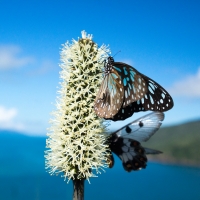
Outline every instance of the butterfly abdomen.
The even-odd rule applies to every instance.
[[[109,168],[112,168],[114,165],[114,158],[112,152],[107,158],[107,163]]]

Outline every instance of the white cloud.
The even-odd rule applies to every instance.
[[[18,112],[16,108],[6,108],[2,106],[0,106],[0,129],[7,129],[19,131],[22,131],[24,128],[23,124],[16,122],[16,120],[15,119],[18,113]]]
[[[195,75],[190,75],[184,78],[184,79],[177,82],[168,90],[171,95],[174,96],[182,96],[192,98],[200,98],[200,67]]]
[[[1,106],[0,107],[0,122],[6,122],[12,120],[17,114],[17,110],[15,108],[7,109]]]
[[[14,68],[22,67],[28,64],[33,63],[34,59],[32,57],[28,56],[22,56],[21,53],[22,51],[20,47],[15,45],[1,45],[0,48],[0,70],[2,70]]]
[[[15,108],[7,108],[1,105],[0,106],[0,130],[7,130],[16,131],[23,134],[34,136],[42,136],[46,135],[47,129],[46,131],[46,127],[48,127],[48,124],[45,123],[40,121],[37,121],[23,120],[23,122],[18,120],[18,110]]]

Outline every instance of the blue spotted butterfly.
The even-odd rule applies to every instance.
[[[138,170],[146,167],[147,159],[146,154],[156,154],[163,153],[159,151],[147,148],[141,146],[140,142],[144,142],[150,139],[150,138],[160,127],[164,118],[164,114],[161,112],[153,112],[140,118],[130,123],[116,131],[109,136],[108,141],[111,152],[115,154],[121,159],[124,169],[129,172],[133,170]],[[112,168],[114,164],[114,158],[112,154],[108,157],[108,163],[110,168]]]
[[[97,115],[106,119],[110,119],[114,121],[123,120],[133,115],[134,112],[144,111],[149,110],[162,112],[171,109],[173,106],[173,99],[165,89],[153,80],[139,72],[134,68],[127,64],[120,62],[114,62],[113,57],[108,57],[107,63],[105,60],[104,67],[104,77],[97,95],[94,104],[94,109]]]

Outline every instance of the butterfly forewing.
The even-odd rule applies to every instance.
[[[111,134],[109,138],[109,146],[112,152],[114,153],[121,159],[124,169],[129,172],[132,170],[136,170],[141,169],[146,167],[147,157],[146,159],[146,154],[157,154],[162,152],[155,150],[147,148],[143,148],[140,143],[146,141],[159,129],[164,118],[164,114],[160,112],[153,112],[130,123],[118,130]]]
[[[118,74],[119,73],[113,72],[115,73],[111,73],[104,77],[104,79],[101,85],[96,98],[95,100],[94,109],[98,116],[108,118],[112,118],[120,109],[123,102],[123,99],[124,89],[121,83],[120,82],[120,78]]]

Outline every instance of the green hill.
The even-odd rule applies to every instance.
[[[194,122],[190,122],[179,125],[161,128],[148,142],[142,144],[146,147],[148,147],[162,151],[164,153],[157,156],[148,156],[148,158],[155,160],[159,160],[165,162],[169,162],[189,165],[193,165],[200,166],[200,121],[192,121]]]

